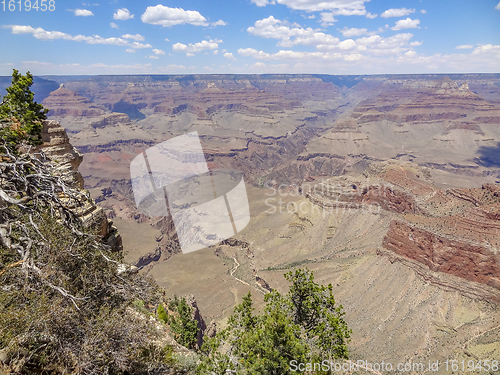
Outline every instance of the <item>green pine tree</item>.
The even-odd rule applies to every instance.
[[[284,275],[291,285],[288,293],[284,296],[275,290],[265,296],[266,305],[262,314],[255,314],[250,293],[243,297],[242,303],[235,308],[226,328],[205,342],[202,350],[204,357],[198,369],[199,374],[226,374],[227,369],[242,374],[262,375],[267,374],[285,375],[295,373],[289,364],[294,360],[298,363],[317,362],[339,358],[348,360],[348,346],[351,332],[343,318],[343,306],[336,306],[331,285],[325,286],[315,283],[313,273],[307,269],[298,269],[294,273],[290,272]]]
[[[28,71],[25,76],[21,75],[18,70],[14,69],[12,76],[12,85],[6,89],[7,95],[3,96],[0,106],[0,135],[10,149],[15,150],[16,146],[25,141],[28,145],[38,145],[42,143],[41,137],[42,125],[41,121],[46,119],[46,113],[49,111],[41,105],[34,101],[34,94],[30,89],[33,83],[33,75]]]
[[[196,344],[197,340],[198,329],[197,322],[192,316],[192,309],[186,302],[185,297],[178,300],[176,308],[178,316],[172,316],[170,320],[170,326],[174,334],[176,341],[185,346],[189,348],[194,348]]]

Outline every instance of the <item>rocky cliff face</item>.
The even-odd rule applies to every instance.
[[[67,182],[80,189],[83,189],[84,183],[83,178],[78,169],[83,159],[83,155],[69,143],[69,139],[64,128],[58,122],[51,120],[43,120],[42,137],[43,144],[35,149],[34,152],[42,152],[47,157],[57,163],[62,176]],[[94,201],[87,201],[82,205],[74,205],[70,206],[81,220],[86,227],[98,227],[98,232],[105,242],[117,251],[122,250],[122,242],[121,237],[117,230],[107,218],[103,209],[95,204]]]
[[[64,87],[62,84],[58,89],[50,93],[48,97],[44,99],[42,103],[45,107],[50,109],[49,116],[66,117],[70,116],[75,117],[96,117],[104,114],[104,110],[96,105],[93,105],[91,101],[83,97],[77,93],[69,90]]]
[[[386,212],[391,220],[378,253],[388,256],[393,261],[402,262],[433,283],[453,289],[474,298],[500,302],[500,188],[496,185],[485,185],[476,189],[450,189],[444,190],[433,186],[429,170],[410,163],[388,162],[375,164],[366,170],[363,177],[340,177],[332,178],[314,187],[306,196],[313,203],[331,211],[345,211]],[[442,273],[457,277],[444,281],[436,275]]]
[[[410,225],[409,223],[393,220],[383,243],[385,248],[405,257],[412,259],[427,266],[432,271],[438,271],[454,275],[472,281],[490,286],[500,290],[500,255],[496,249],[483,245],[471,243],[459,238],[455,239],[445,237],[436,233]]]
[[[68,175],[68,179],[81,189],[83,189],[84,183],[83,178],[78,169],[78,168],[83,160],[83,155],[69,143],[69,139],[65,130],[57,121],[51,120],[43,120],[42,137],[43,144],[34,151],[41,151],[49,158],[55,161],[60,167],[62,173]]]

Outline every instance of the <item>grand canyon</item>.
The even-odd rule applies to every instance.
[[[59,122],[83,157],[79,170],[91,195],[120,233],[127,262],[154,277],[167,294],[193,295],[207,327],[222,327],[241,297],[251,290],[257,308],[263,307],[263,296],[272,289],[285,290],[287,285],[282,276],[286,269],[300,266],[312,269],[319,283],[332,284],[335,298],[346,310],[346,320],[353,331],[350,347],[352,360],[423,362],[452,359],[473,361],[500,359],[500,74],[400,75],[341,76],[337,75],[274,75],[222,75],[40,76],[34,82],[35,99],[49,109],[49,119]],[[249,226],[231,238],[198,252],[182,254],[171,217],[150,217],[136,210],[130,179],[130,162],[139,154],[157,143],[197,130],[209,168],[238,170],[244,175],[251,214]],[[0,81],[1,88],[8,86],[7,79]]]

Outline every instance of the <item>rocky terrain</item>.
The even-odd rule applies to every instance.
[[[43,144],[35,148],[33,152],[38,154],[42,154],[46,157],[54,161],[58,164],[58,172],[69,184],[74,186],[79,189],[84,189],[84,181],[81,174],[78,169],[83,159],[83,155],[76,149],[71,144],[64,128],[58,122],[51,120],[43,120],[42,137]],[[82,204],[75,204],[68,201],[68,207],[74,211],[82,222],[84,226],[89,227],[97,226],[100,237],[116,251],[122,251],[122,239],[112,221],[108,220],[103,208],[96,205],[92,199]]]
[[[193,294],[206,319],[223,322],[244,294],[251,290],[259,307],[268,288],[286,288],[282,275],[289,267],[306,266],[315,271],[317,281],[333,284],[335,297],[344,305],[348,322],[353,329],[352,358],[393,361],[498,358],[500,354],[500,220],[500,75],[469,75],[441,76],[227,76],[106,76],[77,79],[49,78],[64,85],[47,96],[42,103],[52,111],[48,114],[66,127],[72,142],[85,156],[80,168],[87,188],[121,231],[128,260],[156,278],[169,294]],[[210,169],[229,168],[244,172],[251,213],[250,224],[233,238],[207,249],[182,255],[170,217],[148,217],[136,211],[130,181],[129,162],[141,152],[164,140],[197,130]]]

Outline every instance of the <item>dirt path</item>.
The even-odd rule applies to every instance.
[[[235,272],[240,265],[236,258],[237,257],[233,257],[233,259],[235,263],[235,267],[230,271],[230,275],[236,279],[238,281],[248,286],[252,286],[246,282],[240,279],[235,276],[234,275]]]

